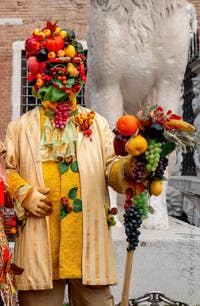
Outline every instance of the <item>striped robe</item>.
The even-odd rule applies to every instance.
[[[113,149],[113,135],[109,128],[107,121],[97,113],[91,128],[93,132],[91,138],[83,136],[82,132],[78,132],[77,156],[79,167],[81,186],[81,190],[83,209],[83,239],[82,262],[82,276],[83,284],[94,285],[102,285],[117,284],[116,274],[113,244],[105,216],[104,205],[109,206],[109,195],[107,187],[107,179],[111,166],[115,160]],[[50,245],[49,224],[49,217],[39,218],[28,216],[26,225],[15,241],[15,263],[25,269],[21,276],[16,276],[17,289],[21,290],[30,290],[47,289],[52,288],[52,271]],[[8,171],[13,173],[13,179],[19,174],[29,185],[45,187],[42,172],[42,162],[37,158],[38,154],[40,139],[40,119],[39,108],[35,108],[9,124],[7,131],[5,142],[7,150],[6,162]],[[14,179],[8,188],[12,196],[16,190],[17,185]],[[90,111],[88,109],[78,106],[82,113],[86,113]]]

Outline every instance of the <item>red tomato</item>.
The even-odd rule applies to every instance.
[[[54,37],[48,37],[46,41],[46,46],[47,50],[51,52],[51,51],[56,52],[64,48],[64,39],[60,36],[56,36]]]
[[[46,66],[46,63],[45,62],[41,62],[39,63],[39,67],[38,71],[39,73],[43,73]]]

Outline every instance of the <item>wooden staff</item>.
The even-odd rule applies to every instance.
[[[124,277],[124,282],[122,294],[122,299],[121,306],[128,306],[129,304],[129,293],[131,278],[132,269],[133,259],[134,251],[132,250],[128,251],[127,250],[126,261]]]

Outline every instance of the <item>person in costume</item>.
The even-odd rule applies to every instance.
[[[11,253],[10,253],[8,241],[4,229],[4,224],[3,215],[5,199],[4,196],[5,191],[7,188],[7,183],[5,177],[5,166],[4,159],[6,151],[3,142],[0,142],[0,305],[12,306],[16,305],[15,301],[16,297],[16,292],[13,283],[13,269],[11,262]]]
[[[114,306],[114,299],[108,287],[117,283],[113,245],[109,228],[114,224],[109,198],[108,185],[118,190],[121,188],[122,180],[119,156],[115,155],[113,148],[113,134],[106,120],[101,116],[93,111],[76,104],[76,97],[82,86],[86,81],[84,62],[84,58],[81,45],[75,39],[74,32],[68,29],[60,30],[56,23],[47,22],[45,28],[41,30],[35,29],[32,35],[26,40],[25,47],[27,55],[28,78],[29,84],[33,86],[33,94],[41,101],[41,105],[23,115],[8,125],[5,142],[7,151],[6,160],[8,187],[8,191],[13,201],[18,221],[18,233],[15,238],[15,264],[23,268],[23,273],[15,278],[19,296],[20,306],[62,306],[65,286],[67,281],[70,306]]]

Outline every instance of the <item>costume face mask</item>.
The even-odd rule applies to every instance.
[[[85,68],[85,58],[83,54],[83,48],[80,42],[76,41],[74,32],[70,29],[61,30],[58,26],[57,22],[53,23],[47,21],[46,26],[40,31],[39,29],[35,29],[30,37],[26,40],[25,45],[28,73],[28,79],[29,85],[33,86],[32,94],[41,101],[62,102],[74,101],[81,88],[86,83]]]

